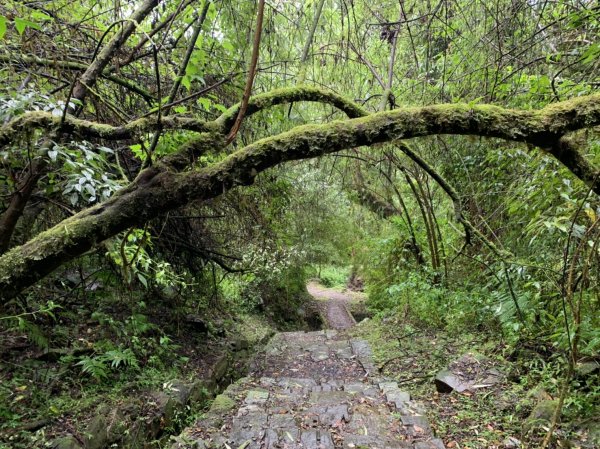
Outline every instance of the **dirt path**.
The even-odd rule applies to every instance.
[[[350,294],[337,291],[337,290],[325,287],[315,282],[310,282],[307,286],[308,293],[320,302],[320,307],[327,322],[326,327],[333,329],[346,329],[353,326],[357,323],[347,309],[348,303],[354,299]]]

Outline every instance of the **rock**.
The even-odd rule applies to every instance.
[[[585,377],[596,374],[600,373],[600,364],[596,361],[592,361],[590,362],[586,362],[578,363],[576,369],[576,377]]]
[[[234,418],[232,422],[231,432],[228,439],[233,442],[238,447],[242,445],[247,441],[252,441],[261,434],[263,429],[266,425],[268,416],[264,411],[256,409],[256,410],[250,411],[246,414]]]
[[[551,421],[555,411],[558,404],[558,400],[542,400],[535,406],[528,418],[524,421],[523,426],[523,431],[528,432],[540,425],[547,425]]]
[[[416,415],[402,415],[400,418],[404,426],[407,427],[407,431],[409,435],[418,436],[422,436],[427,435],[431,433],[431,429],[427,420],[425,417]]]
[[[51,443],[51,449],[83,449],[83,447],[75,437],[69,435],[69,436],[62,437],[56,440]]]
[[[250,343],[247,338],[242,337],[238,337],[238,338],[233,339],[229,344],[232,350],[237,351],[245,350],[250,348]]]
[[[466,390],[468,386],[463,382],[460,378],[450,371],[446,369],[441,371],[436,375],[435,382],[436,390],[441,393],[450,393],[453,391],[461,392]]]
[[[246,404],[254,404],[261,405],[265,403],[269,398],[269,391],[254,390],[250,390],[247,394],[245,401]]]
[[[422,441],[415,443],[414,448],[415,449],[445,449],[445,447],[443,443],[440,439],[431,439],[433,440],[426,441]]]
[[[122,447],[131,447],[133,448],[144,447],[145,442],[154,440],[159,434],[162,428],[160,416],[156,414],[150,417],[146,416],[141,416],[136,419],[131,428],[126,439],[126,443]]]
[[[98,410],[98,414],[91,419],[84,433],[85,437],[85,445],[86,449],[102,449],[111,444],[118,442],[123,438],[126,431],[125,418],[122,413],[118,408],[111,408],[108,406],[103,406]]]
[[[165,389],[168,394],[177,401],[180,405],[186,405],[190,397],[192,392],[193,384],[187,384],[180,380],[173,380],[167,384]]]
[[[436,375],[435,382],[437,391],[441,393],[449,393],[453,391],[461,392],[469,390],[472,391],[482,388],[487,388],[502,382],[505,376],[501,372],[491,365],[492,361],[480,355],[468,353],[451,363],[448,368],[442,370]]]
[[[518,449],[522,447],[522,442],[518,439],[513,437],[509,437],[505,439],[503,443],[503,447],[506,449]]]
[[[224,394],[219,394],[214,400],[210,408],[210,413],[225,413],[232,409],[236,406],[236,402],[228,396]]]
[[[224,378],[226,374],[229,367],[229,355],[226,353],[220,355],[215,362],[212,367],[211,377],[218,383],[222,379]]]
[[[326,405],[334,405],[338,404],[343,403],[352,399],[352,395],[350,393],[343,391],[323,391],[319,392],[315,392],[311,393],[310,398],[310,402],[316,406]]]
[[[170,427],[178,411],[182,409],[185,404],[180,403],[177,397],[165,392],[160,392],[155,395],[155,399],[158,409],[156,416],[160,424],[161,429],[165,427]]]
[[[310,429],[302,432],[301,437],[301,443],[303,448],[310,449],[334,449],[334,446],[331,437],[328,433],[324,432],[320,432],[317,430]]]
[[[204,401],[208,399],[216,394],[217,384],[208,380],[200,380],[189,384],[190,390],[190,394],[188,400],[189,403],[195,403]]]

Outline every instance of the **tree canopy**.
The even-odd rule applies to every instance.
[[[206,2],[198,9],[187,2],[169,6],[147,0],[128,10],[82,16],[77,27],[68,25],[71,6],[56,1],[49,10],[9,3],[4,10],[4,72],[22,85],[11,102],[35,105],[36,111],[7,110],[0,137],[8,167],[13,173],[1,226],[5,250],[34,189],[54,170],[59,177],[65,162],[60,149],[69,142],[97,141],[92,146],[133,142],[142,165],[122,178],[111,197],[92,205],[101,198],[83,176],[78,191],[70,190],[73,206],[83,206],[76,194],[85,185],[90,206],[8,251],[0,260],[1,293],[7,300],[61,265],[131,226],[141,226],[152,217],[194,201],[211,199],[236,186],[251,184],[259,173],[285,161],[315,157],[329,153],[419,137],[454,134],[499,138],[537,147],[555,157],[597,194],[597,166],[584,153],[590,150],[589,137],[570,136],[577,131],[591,130],[600,123],[600,97],[593,94],[596,46],[586,43],[585,34],[593,31],[596,8],[579,10],[566,4],[549,12],[540,5],[519,6],[498,4],[498,8],[516,8],[512,18],[503,20],[486,10],[482,21],[470,5],[451,6],[443,2],[431,9],[389,3],[372,12],[366,5],[320,3],[314,7],[283,2],[267,7],[267,20],[263,26],[264,6],[261,2],[256,19],[252,5],[234,7],[226,2]],[[272,107],[306,101],[335,108],[349,118],[295,127],[296,119],[280,117],[286,131],[270,130],[268,138],[254,132],[235,139],[240,120],[260,112],[264,121]],[[222,106],[235,97],[235,80],[243,79],[245,66],[260,60],[259,71],[249,70],[243,101],[229,108]],[[85,159],[118,168],[120,155],[91,149],[100,155]],[[485,84],[492,83],[491,88],[463,90],[476,74],[486,73]],[[301,37],[302,53],[281,37],[288,33]],[[563,42],[566,33],[555,34],[557,27],[564,27],[581,46]],[[473,41],[478,30],[484,37],[494,33],[495,44]],[[528,78],[529,92],[519,94],[516,78]],[[549,65],[557,72],[552,79],[539,73]],[[238,17],[247,17],[245,32],[240,32]],[[511,31],[518,27],[524,38],[518,42]],[[241,35],[249,36],[255,31],[253,48]],[[532,79],[536,78],[538,94],[532,97]],[[469,54],[465,44],[481,50]],[[369,99],[374,96],[383,96],[377,105]],[[72,56],[71,46],[75,45],[80,56]],[[36,43],[25,50],[24,39]],[[365,98],[363,107],[351,97]],[[452,97],[455,103],[435,105]],[[274,75],[276,67],[284,67],[282,74]],[[524,61],[544,49],[533,61]],[[536,19],[538,28],[526,25]],[[305,110],[315,115],[315,105]],[[522,63],[513,67],[510,58]],[[344,97],[334,91],[351,92]],[[52,40],[51,54],[45,47]],[[88,28],[99,37],[94,41]],[[302,30],[311,23],[308,35]]]

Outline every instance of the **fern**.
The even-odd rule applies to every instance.
[[[26,333],[29,339],[37,346],[44,349],[47,349],[49,344],[47,337],[43,333],[41,329],[35,324],[21,317],[17,317],[18,325],[18,329]]]
[[[82,357],[76,365],[81,366],[82,373],[89,375],[99,381],[107,379],[111,370],[115,370],[121,367],[131,367],[138,368],[139,366],[137,358],[133,351],[130,348],[123,350],[119,348],[108,351],[101,355],[90,357],[88,356]]]
[[[107,351],[101,358],[103,362],[110,363],[111,368],[117,369],[121,366],[138,368],[139,367],[137,358],[133,352],[130,348],[124,350],[118,349]]]
[[[89,357],[85,356],[76,364],[82,367],[82,373],[89,375],[99,381],[104,380],[108,378],[109,370],[106,362],[99,357]]]

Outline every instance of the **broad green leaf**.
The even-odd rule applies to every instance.
[[[222,47],[229,52],[234,52],[234,45],[228,40],[224,40],[222,43]]]
[[[187,76],[182,77],[181,84],[189,91],[191,87],[191,82],[190,78],[186,75]]]
[[[0,15],[0,39],[2,39],[6,33],[7,25],[6,26],[7,21],[6,17]]]
[[[32,10],[31,13],[31,18],[36,20],[39,21],[50,21],[54,19],[50,16],[39,10]]]
[[[148,286],[147,280],[143,274],[139,272],[138,271],[137,276],[138,278],[141,283],[147,288]]]
[[[206,98],[200,98],[199,97],[198,102],[206,111],[209,111],[212,103],[210,99]]]
[[[21,36],[24,32],[27,27],[39,30],[41,29],[41,26],[31,21],[21,18],[15,18],[14,21],[16,29]]]

